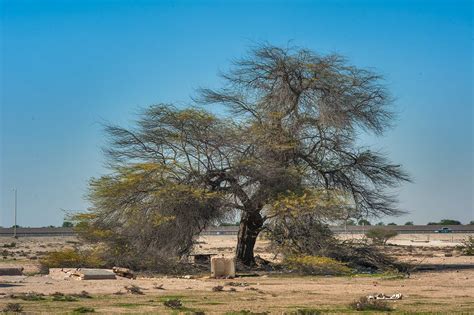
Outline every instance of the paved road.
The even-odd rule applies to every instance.
[[[455,233],[474,233],[474,225],[459,225],[447,226],[429,225],[431,226],[423,225],[415,225],[413,226],[383,226],[386,228],[395,230],[400,234],[422,234],[431,233],[444,227],[448,227]],[[17,235],[20,237],[30,237],[53,236],[74,236],[75,234],[72,228],[17,228]],[[236,235],[238,231],[238,226],[226,226],[224,227],[212,227],[206,230],[201,234],[205,235]],[[375,226],[355,226],[339,227],[335,226],[330,229],[337,234],[349,233],[352,234],[363,234],[368,230]],[[13,234],[13,228],[0,228],[0,237],[11,237]]]

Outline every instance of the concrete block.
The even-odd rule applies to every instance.
[[[17,267],[19,268],[11,267],[3,267],[1,268],[0,269],[0,276],[19,276],[23,275],[23,267]]]
[[[234,278],[235,276],[235,258],[213,257],[211,259],[211,277],[216,278]]]
[[[77,277],[81,280],[99,280],[112,279],[116,279],[115,273],[112,270],[108,269],[94,269],[84,268],[80,268],[74,272],[73,276]]]

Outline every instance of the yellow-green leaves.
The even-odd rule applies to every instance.
[[[281,194],[273,203],[271,207],[271,212],[272,216],[295,216],[307,214],[315,214],[322,219],[337,218],[343,210],[350,206],[347,195],[337,190],[319,189],[306,189],[300,192],[288,192],[285,194]]]

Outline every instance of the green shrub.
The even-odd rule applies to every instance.
[[[473,236],[469,236],[467,239],[462,242],[462,246],[461,246],[463,254],[469,256],[474,256],[474,238]]]
[[[399,234],[394,230],[389,229],[380,227],[376,227],[378,228],[373,228],[366,232],[366,236],[370,239],[371,239],[374,244],[385,245],[387,241],[391,238],[392,238]]]
[[[51,300],[55,301],[68,302],[73,302],[78,301],[78,299],[70,295],[66,295],[62,293],[58,292],[56,292],[52,294],[53,299]]]
[[[26,301],[34,301],[45,300],[44,296],[45,295],[40,293],[40,294],[34,292],[31,292],[27,293],[20,293],[17,295],[12,294],[10,297],[13,299],[20,299]]]
[[[6,313],[11,313],[9,312],[18,313],[23,311],[23,307],[18,303],[8,303],[3,309],[2,311]]]
[[[73,313],[91,313],[95,312],[95,309],[94,308],[86,307],[80,307],[75,309],[74,308]]]
[[[167,307],[174,309],[179,309],[183,307],[182,303],[180,299],[168,299],[170,300],[166,300],[163,304]]]
[[[342,275],[349,274],[351,270],[346,264],[338,261],[329,257],[313,256],[305,255],[307,256],[297,256],[289,257],[285,259],[285,263],[288,268],[299,272],[303,274],[324,275]]]
[[[357,300],[353,302],[349,305],[349,307],[357,311],[383,311],[385,312],[394,310],[388,305],[389,304],[385,301],[373,299],[369,299],[366,297],[362,297]]]
[[[72,249],[63,249],[65,250],[50,252],[40,260],[41,265],[48,268],[100,268],[105,266],[105,263],[100,256],[96,251],[80,251]]]

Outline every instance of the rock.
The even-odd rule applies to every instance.
[[[119,267],[113,267],[112,270],[116,275],[130,279],[136,279],[136,276],[133,271],[127,268]]]

